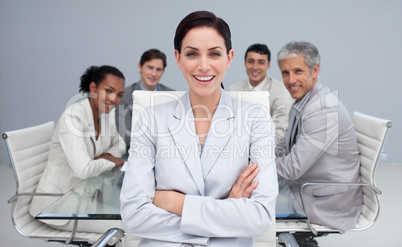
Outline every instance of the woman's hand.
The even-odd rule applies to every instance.
[[[157,190],[155,193],[153,201],[154,205],[165,210],[178,215],[181,216],[182,214],[183,207],[184,203],[185,195],[178,192],[172,191]]]
[[[258,184],[258,181],[256,180],[252,182],[258,174],[260,170],[257,164],[251,163],[240,175],[238,179],[232,188],[229,198],[248,198],[251,194]],[[175,214],[181,216],[183,208],[185,196],[184,194],[174,191],[157,190],[154,195],[153,204],[158,207]]]
[[[238,179],[235,184],[234,184],[230,193],[229,198],[249,198],[249,197],[258,184],[258,181],[256,180],[252,182],[258,174],[260,170],[257,164],[253,163],[251,163],[240,175]]]
[[[103,154],[97,157],[95,157],[95,161],[97,159],[103,158],[115,163],[116,166],[123,165],[125,161],[124,159],[118,158],[108,153],[103,153]]]

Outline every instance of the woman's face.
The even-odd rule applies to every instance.
[[[107,74],[104,80],[97,85],[92,81],[90,85],[91,99],[99,114],[106,113],[110,113],[111,110],[119,104],[123,96],[125,84],[124,79],[118,77],[111,74]]]
[[[191,91],[195,92],[198,96],[207,96],[211,95],[219,89],[225,75],[226,69],[229,68],[233,58],[233,50],[227,51],[223,37],[214,29],[209,27],[198,27],[190,30],[186,35],[182,41],[182,45],[181,52],[175,50],[175,56],[178,67],[182,70],[183,74],[189,85]]]

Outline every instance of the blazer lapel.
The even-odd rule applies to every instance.
[[[88,98],[86,98],[80,103],[81,105],[82,103],[85,114],[86,120],[86,126],[84,134],[85,136],[90,138],[93,145],[93,153],[93,157],[96,157],[96,149],[97,151],[96,142],[96,136],[95,125],[94,121],[93,114]],[[105,123],[101,122],[99,131],[102,133],[105,133],[101,131]],[[102,121],[102,118],[99,119]]]
[[[141,86],[140,85],[141,81],[137,81],[139,82],[133,84],[132,86],[132,90],[131,91],[137,90],[141,90]]]
[[[221,98],[217,109],[214,114],[209,131],[204,143],[203,151],[201,160],[204,179],[206,178],[218,159],[220,158],[221,154],[222,148],[226,146],[230,138],[237,127],[236,124],[237,123],[234,112],[237,107],[234,108],[232,98],[228,95],[222,89],[221,94]]]
[[[169,130],[174,140],[176,146],[181,156],[182,160],[186,165],[201,195],[205,195],[205,187],[201,165],[200,154],[196,137],[195,127],[194,122],[191,120],[194,119],[189,98],[188,91],[178,102],[173,114],[173,118],[169,125]]]
[[[272,78],[271,78],[267,76],[264,80],[265,80],[265,83],[262,89],[262,91],[269,91],[271,90],[272,82]]]
[[[249,79],[246,79],[242,85],[242,87],[240,91],[250,91],[249,86]]]

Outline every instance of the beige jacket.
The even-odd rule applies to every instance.
[[[275,127],[275,142],[278,143],[283,136],[286,131],[288,124],[288,117],[289,113],[293,100],[282,82],[270,77],[265,77],[266,82],[262,90],[265,91],[269,91],[270,95],[269,102],[270,100],[270,113],[274,123]],[[229,91],[249,91],[249,79],[247,79],[230,86]]]

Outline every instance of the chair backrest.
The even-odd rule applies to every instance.
[[[30,193],[35,191],[38,183],[45,168],[47,163],[49,149],[54,129],[54,122],[49,122],[44,124],[36,126],[13,131],[7,132],[3,134],[3,138],[5,139],[17,184],[17,193]]]
[[[153,105],[157,105],[169,102],[175,100],[179,100],[182,95],[186,92],[184,91],[133,91],[133,103],[132,126],[133,130],[138,119],[145,107]],[[257,91],[253,92],[247,91],[228,91],[227,93],[231,96],[240,100],[244,100],[244,101],[265,106],[269,112],[269,91]],[[273,224],[265,235],[256,238],[256,246],[275,246],[276,239],[275,228],[275,224]]]
[[[134,129],[137,121],[143,110],[147,107],[153,105],[158,105],[169,102],[174,100],[178,100],[184,95],[185,91],[145,91],[137,90],[133,92],[133,103],[132,124],[131,129]],[[231,96],[236,98],[242,100],[256,104],[264,105],[269,111],[269,91],[258,91],[254,92],[246,91],[228,91],[227,93]]]
[[[16,194],[14,197],[12,209],[12,221],[16,230],[23,236],[31,238],[39,238],[48,241],[53,241],[64,242],[69,241],[72,233],[68,231],[57,230],[52,228],[31,216],[29,212],[29,207],[33,197],[30,195],[18,196],[25,193],[34,193],[40,180],[42,174],[47,164],[49,149],[55,126],[54,122],[47,122],[47,123],[31,127],[13,131],[5,132],[2,136],[5,140],[16,182]],[[101,234],[91,233],[76,233],[72,243],[84,243],[93,242],[101,236]]]
[[[54,129],[54,122],[50,122],[40,125],[13,131],[5,132],[2,137],[5,139],[16,183],[16,194],[27,193],[34,193],[47,163],[49,148]],[[13,222],[16,228],[22,235],[27,236],[30,234],[24,230],[26,223],[33,220],[28,211],[32,198],[31,196],[23,196],[25,197],[20,197],[13,203],[12,216]]]
[[[383,148],[388,132],[388,130],[392,125],[391,121],[378,118],[363,114],[358,112],[354,112],[352,117],[356,134],[359,152],[360,152],[360,168],[361,182],[375,186],[375,171],[381,157]],[[365,229],[373,224],[378,216],[380,208],[377,193],[373,190],[367,187],[363,187],[363,209],[356,226],[355,229],[360,230]]]

